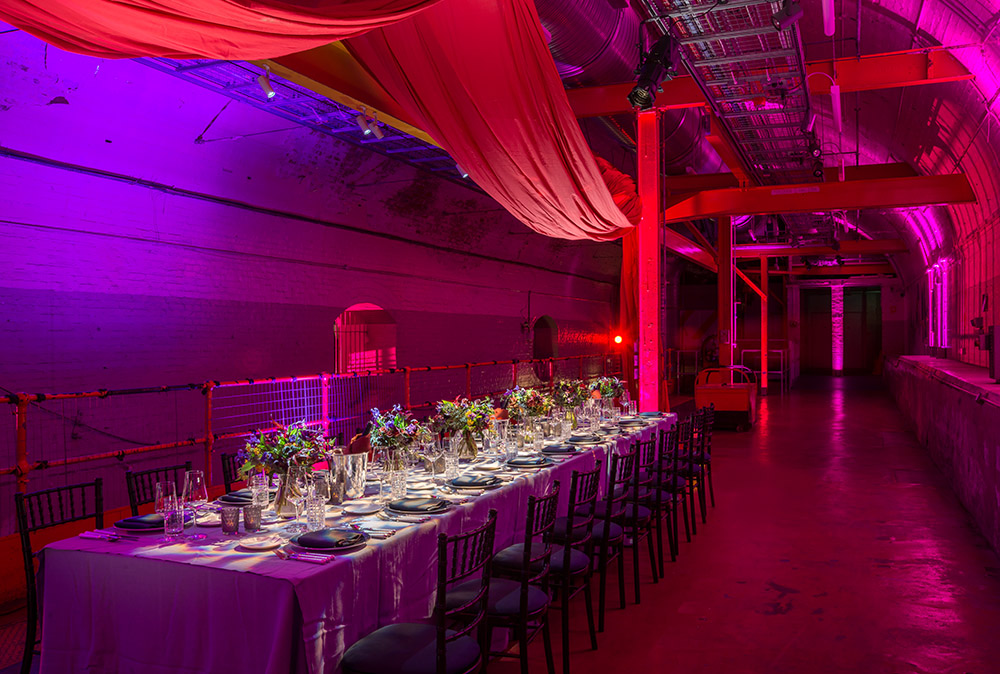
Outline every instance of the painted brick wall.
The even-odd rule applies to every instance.
[[[384,307],[397,322],[399,366],[530,357],[531,343],[521,323],[547,313],[559,324],[560,356],[605,350],[621,257],[618,245],[551,240],[533,233],[482,194],[234,102],[131,62],[103,61],[61,53],[21,33],[5,35],[4,67],[0,69],[0,344],[0,387],[13,391],[69,391],[313,373],[334,368],[333,327],[337,314],[358,301]],[[32,407],[28,434],[32,460],[57,458],[199,435],[204,421],[200,392]],[[31,489],[106,476],[109,507],[125,502],[123,469],[200,457],[200,449],[33,473]],[[14,463],[13,425],[0,431],[0,465]],[[10,504],[14,479],[0,477],[0,502]],[[3,507],[0,534],[11,533],[10,508]]]

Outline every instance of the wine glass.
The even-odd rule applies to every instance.
[[[435,485],[434,492],[437,493],[437,468],[438,462],[443,456],[447,447],[447,441],[443,441],[439,438],[434,438],[422,444],[424,457],[430,462],[430,468],[432,476],[432,481]]]
[[[208,493],[203,471],[199,470],[186,471],[182,499],[184,504],[192,509],[194,517],[194,524],[197,525],[198,509],[208,503]]]
[[[296,517],[292,524],[285,529],[291,533],[301,533],[306,531],[306,525],[300,522],[302,512],[307,496],[310,483],[310,478],[308,468],[294,463],[289,465],[286,489],[288,499],[295,507]]]

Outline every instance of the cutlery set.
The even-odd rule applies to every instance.
[[[335,560],[335,554],[326,555],[317,553],[303,552],[297,552],[289,551],[283,548],[278,548],[273,550],[274,554],[281,559],[286,560],[300,561],[315,564],[325,564]]]

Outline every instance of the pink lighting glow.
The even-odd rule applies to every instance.
[[[831,286],[832,335],[832,367],[834,374],[840,374],[843,370],[844,326],[843,322],[844,314],[844,289],[842,285]]]

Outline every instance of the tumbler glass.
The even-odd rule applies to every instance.
[[[244,530],[247,532],[256,532],[261,530],[261,514],[262,510],[259,505],[248,505],[243,507],[243,514]]]
[[[231,536],[235,536],[239,534],[240,507],[224,507],[220,509],[221,529],[223,534]]]

